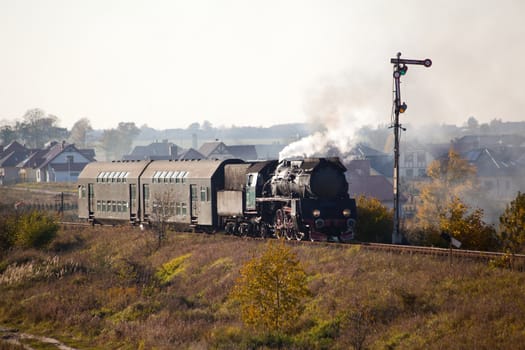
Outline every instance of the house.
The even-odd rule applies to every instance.
[[[22,161],[30,154],[30,150],[16,141],[14,141],[4,147],[2,147],[2,151],[0,153],[0,185],[12,184],[18,182],[19,178],[19,168],[16,166]]]
[[[179,155],[177,159],[180,160],[205,159],[207,158],[198,151],[193,148],[189,148],[189,149],[182,151]]]
[[[364,159],[359,160],[353,160],[346,164],[347,170],[346,174],[349,184],[349,192],[350,196],[356,198],[362,195],[368,197],[377,198],[386,208],[393,208],[394,202],[393,185],[385,176],[373,171],[370,164],[370,160]],[[406,197],[401,194],[400,199],[401,205],[406,201]]]
[[[93,150],[80,150],[76,148],[74,144],[68,144],[64,141],[61,143],[55,141],[50,143],[46,149],[40,150],[36,150],[25,159],[20,162],[17,166],[19,169],[19,177],[22,181],[37,182],[76,182],[81,171],[88,163],[95,161]]]
[[[462,154],[474,149],[487,148],[494,150],[505,148],[512,148],[519,147],[525,144],[525,137],[515,134],[511,134],[509,135],[466,135],[452,141],[452,146],[458,153]]]
[[[258,158],[256,149],[254,145],[240,145],[226,146],[223,142],[217,141],[212,142],[207,142],[201,145],[199,151],[205,158],[210,159],[217,159],[221,160],[228,159],[241,159],[246,161],[253,160],[257,160]]]
[[[167,140],[163,140],[162,142],[154,142],[148,145],[144,146],[135,146],[132,152],[128,155],[123,155],[123,160],[170,160],[178,159],[179,155],[179,147],[172,143]]]
[[[363,143],[359,143],[353,147],[348,154],[350,156],[354,159],[367,160],[370,162],[370,167],[377,172],[382,175],[388,178],[393,178],[393,155],[382,152],[375,149]]]
[[[412,181],[410,180],[425,178],[427,175],[427,169],[430,164],[436,157],[435,153],[430,150],[428,146],[424,146],[417,143],[410,143],[406,142],[401,144],[399,158],[399,174],[400,178],[406,181]]]
[[[518,191],[524,192],[525,188],[525,166],[517,161],[515,152],[510,148],[494,150],[484,147],[482,148],[474,149],[462,154],[462,157],[467,160],[470,164],[476,167],[476,172],[481,196],[477,201],[476,206],[483,208],[486,220],[496,224],[503,208],[515,198]]]
[[[214,142],[206,142],[202,144],[198,151],[205,157],[208,159],[217,159],[221,160],[235,158],[231,153],[228,148],[223,142],[216,141]]]

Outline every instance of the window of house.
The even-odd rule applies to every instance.
[[[406,177],[410,177],[409,178],[413,177],[414,173],[413,175],[413,169],[406,169],[405,173]]]

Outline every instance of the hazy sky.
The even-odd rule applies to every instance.
[[[121,120],[162,129],[186,127],[193,122],[209,121],[215,126],[266,126],[280,123],[314,121],[324,124],[334,119],[348,123],[389,123],[392,100],[392,66],[389,60],[400,50],[405,58],[432,58],[432,68],[411,67],[402,81],[402,96],[409,108],[403,116],[403,122],[426,121],[462,124],[472,115],[482,122],[497,118],[508,120],[525,120],[525,23],[525,2],[520,0],[373,1],[299,0],[186,0],[147,1],[131,0],[0,0],[0,121],[12,121],[21,118],[27,109],[40,108],[59,117],[61,125],[69,128],[81,117],[88,117],[95,128],[113,128]]]

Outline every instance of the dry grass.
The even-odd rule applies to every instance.
[[[170,233],[166,242],[158,249],[154,234],[127,227],[123,228],[88,228],[60,233],[48,251],[12,251],[0,263],[0,324],[12,326],[31,332],[55,337],[67,344],[78,348],[163,349],[237,349],[282,347],[296,349],[346,349],[361,345],[373,349],[501,349],[516,348],[525,343],[525,298],[524,274],[495,268],[476,263],[449,263],[447,259],[365,252],[351,246],[294,246],[293,250],[306,265],[309,275],[309,286],[313,294],[293,336],[251,334],[240,322],[238,306],[228,297],[243,263],[264,249],[264,241],[246,240],[220,235]]]

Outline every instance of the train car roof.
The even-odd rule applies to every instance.
[[[276,160],[268,160],[264,161],[261,161],[253,162],[250,166],[247,171],[249,173],[260,172],[264,169],[269,166],[275,167],[278,161]]]
[[[136,161],[123,161],[101,162],[92,162],[86,165],[82,171],[79,175],[79,180],[84,179],[95,179],[100,176],[101,172],[123,172],[127,173],[125,178],[137,178],[144,169],[151,161],[147,160],[138,160]]]
[[[151,178],[159,171],[183,171],[187,172],[187,177],[189,178],[202,179],[211,178],[220,167],[225,164],[229,164],[242,163],[242,160],[235,159],[221,160],[203,160],[198,159],[194,160],[161,160],[152,162],[144,172],[142,176],[145,178]]]

